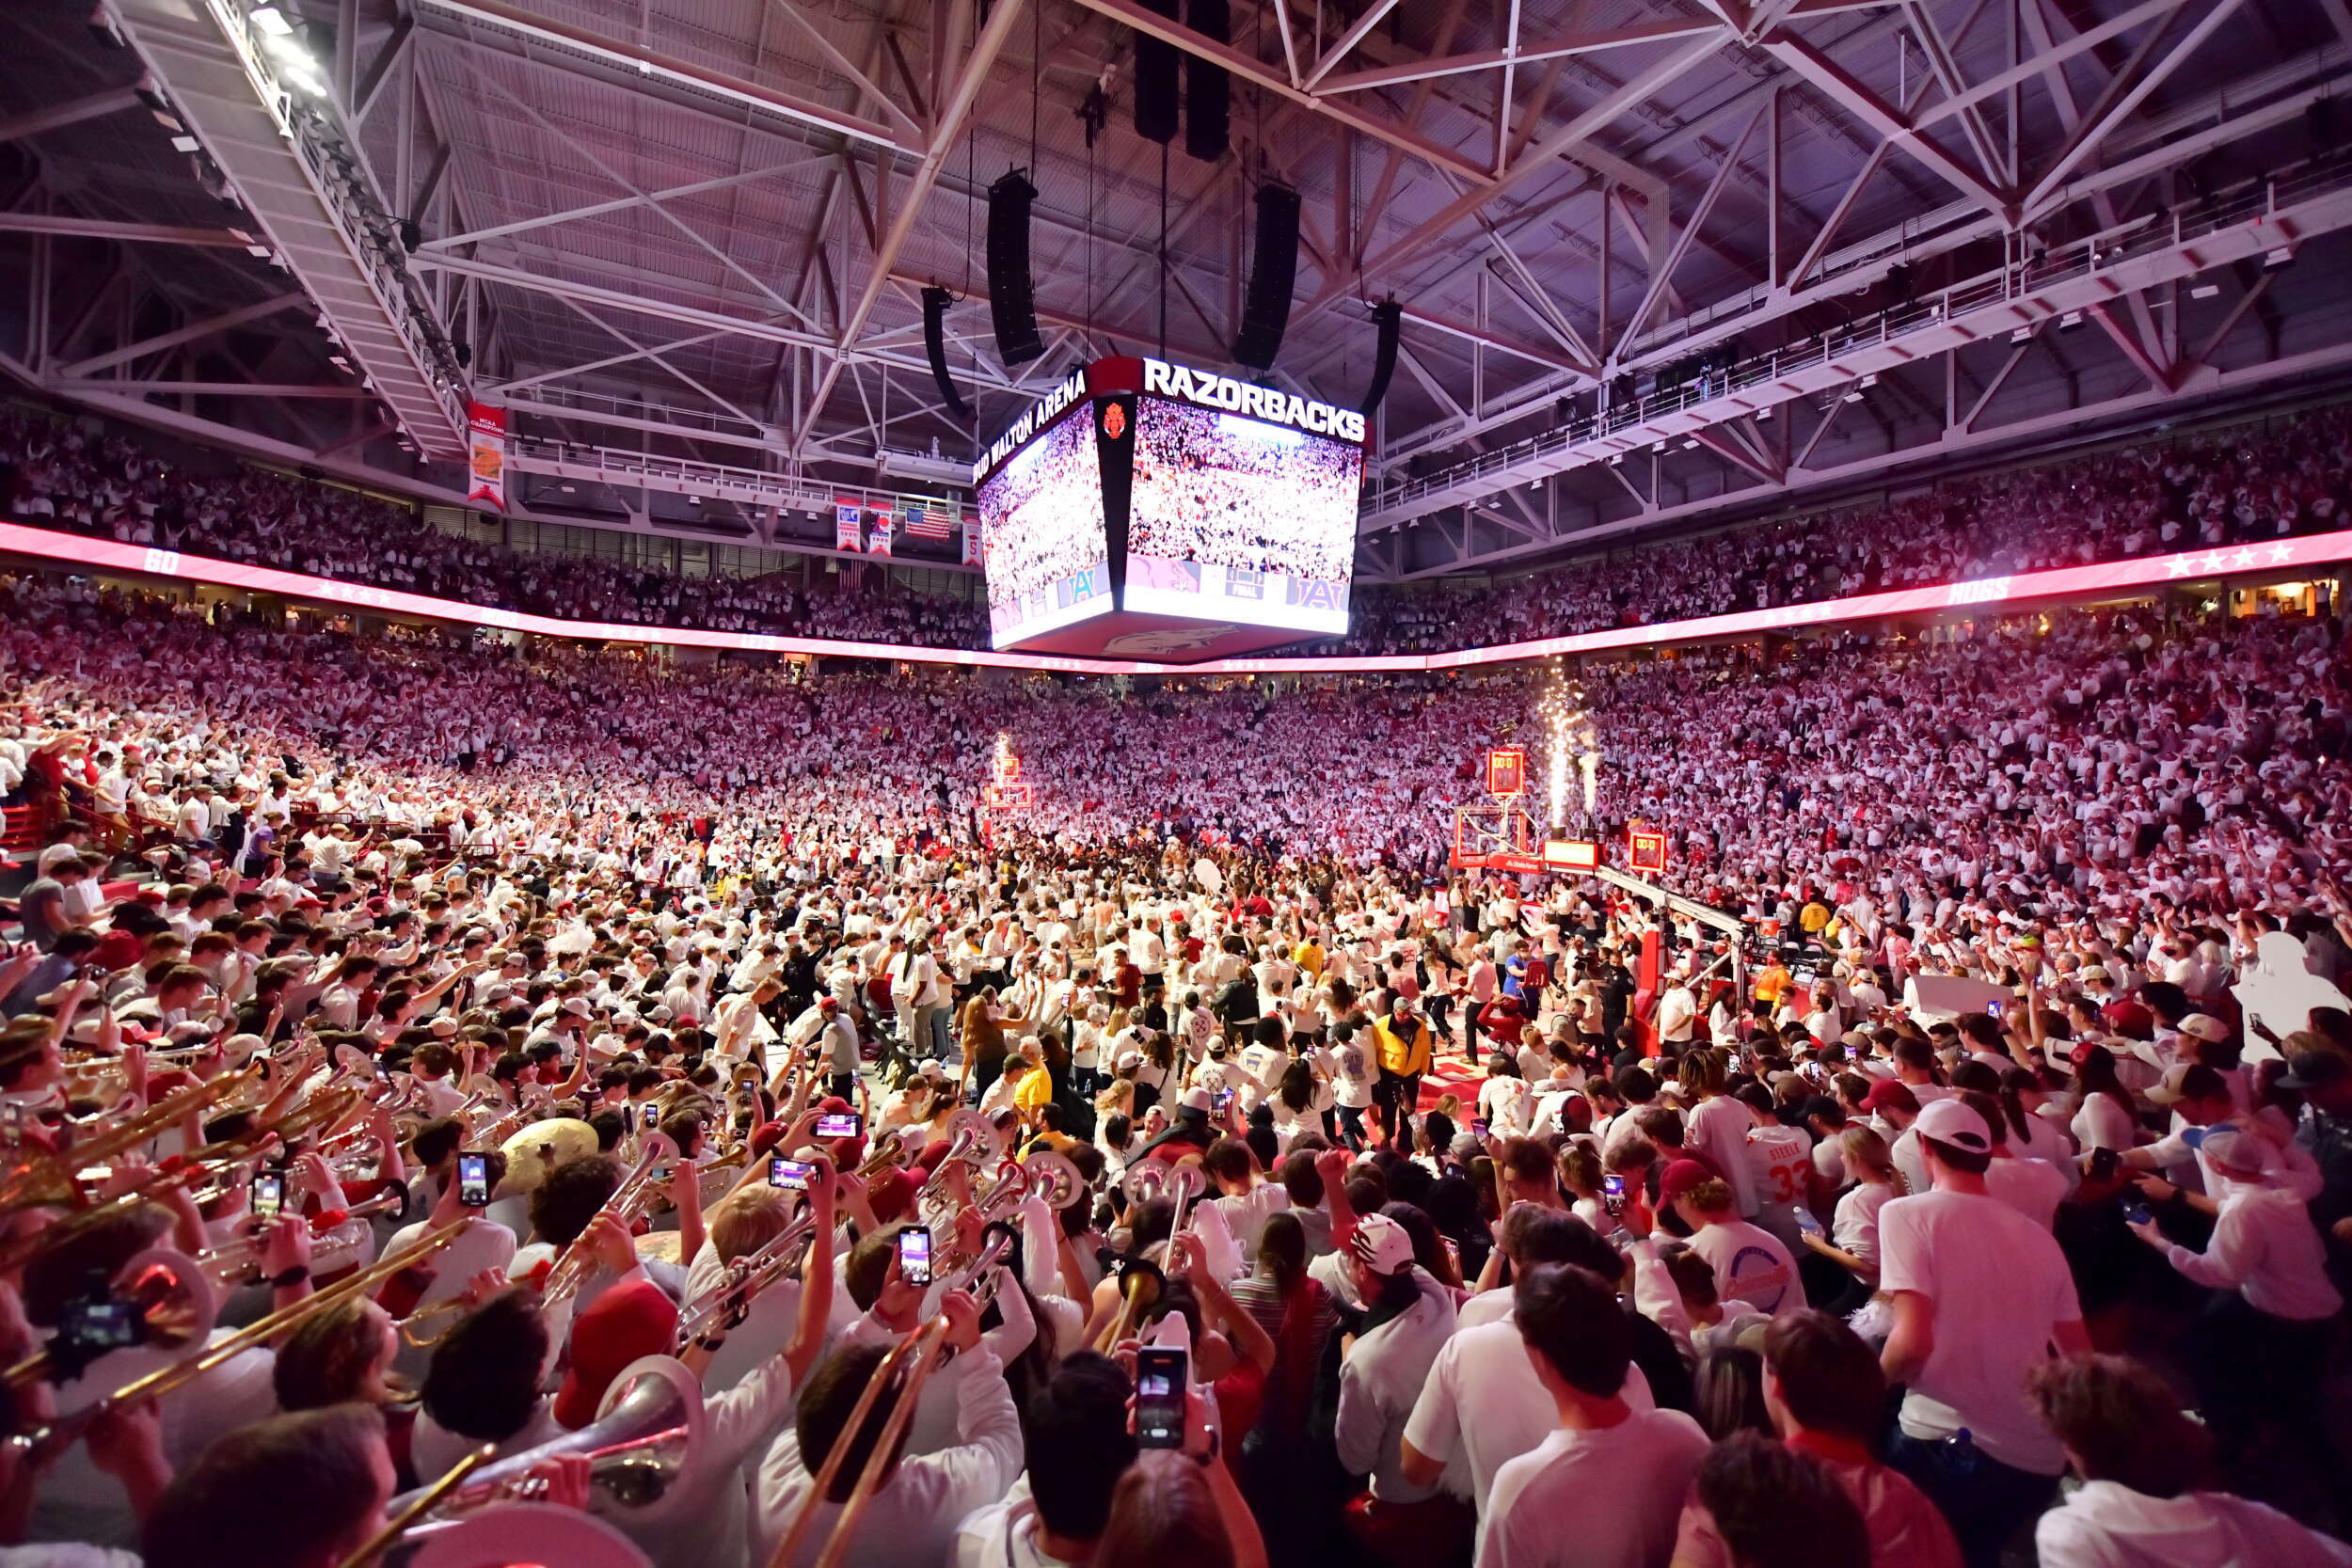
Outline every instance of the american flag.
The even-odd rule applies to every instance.
[[[933,503],[913,500],[902,501],[901,515],[905,531],[910,537],[935,540],[945,540],[951,536],[956,519],[953,509]]]

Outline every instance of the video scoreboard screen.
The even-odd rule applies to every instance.
[[[1108,358],[1072,375],[997,439],[975,469],[994,647],[1015,646],[1104,616],[1104,648],[1125,638],[1139,651],[1221,656],[1239,642],[1271,645],[1263,630],[1330,636],[1346,631],[1365,427],[1360,413],[1152,359]]]

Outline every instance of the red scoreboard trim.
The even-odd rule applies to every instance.
[[[1243,657],[1188,664],[898,645],[886,643],[578,621],[498,609],[10,523],[0,523],[0,553],[284,595],[358,610],[579,640],[1084,673],[1169,674],[1339,673],[1439,671],[1958,609],[1988,608],[2049,598],[2085,595],[2229,575],[2316,567],[2352,560],[2352,530],[2278,540],[2263,545],[2183,552],[1605,630],[1424,656]]]

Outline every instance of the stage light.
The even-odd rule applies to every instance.
[[[2190,291],[2190,298],[2199,300],[2215,297],[2220,293],[2219,284],[2205,282],[2192,287]]]
[[[294,34],[295,28],[276,4],[270,3],[255,7],[248,13],[248,21],[258,32],[272,38],[288,38]]]
[[[2060,331],[2073,331],[2082,326],[2085,322],[2084,312],[2080,310],[2069,310],[2060,315],[2058,325]]]

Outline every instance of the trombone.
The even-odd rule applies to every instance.
[[[924,1386],[952,1354],[946,1341],[949,1322],[943,1314],[912,1330],[891,1349],[867,1383],[813,1481],[811,1488],[769,1560],[768,1568],[789,1568],[817,1513],[835,1484],[848,1455],[882,1396],[896,1384],[893,1406],[829,1532],[815,1568],[837,1568],[887,1470],[898,1460],[898,1448],[914,1416]],[[1000,1230],[980,1253],[973,1278],[993,1298],[994,1268],[1010,1243],[1009,1234]]]
[[[0,1212],[48,1203],[72,1204],[80,1199],[75,1172],[148,1143],[174,1124],[215,1104],[258,1074],[258,1065],[178,1091],[153,1106],[63,1150],[36,1156],[0,1180]]]
[[[440,1250],[463,1231],[465,1222],[454,1222],[422,1236],[407,1247],[312,1293],[299,1303],[272,1311],[192,1354],[146,1373],[79,1410],[58,1418],[39,1429],[13,1434],[8,1440],[18,1454],[35,1462],[64,1451],[97,1418],[122,1407],[167,1396],[252,1347],[267,1342],[329,1306],[367,1291]]]

